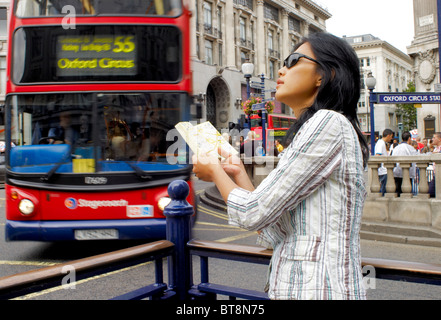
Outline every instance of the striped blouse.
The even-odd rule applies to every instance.
[[[366,299],[366,294],[362,277],[359,233],[366,191],[363,175],[363,165],[361,149],[356,132],[349,121],[339,113],[327,110],[320,110],[301,127],[291,144],[285,150],[276,167],[253,192],[239,188],[233,189],[228,198],[229,223],[250,230],[262,230],[257,243],[274,249],[269,271],[267,288],[270,299]]]

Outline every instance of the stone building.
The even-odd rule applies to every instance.
[[[415,32],[414,39],[409,47],[407,47],[408,54],[412,57],[413,63],[413,70],[415,77],[416,92],[433,92],[435,89],[435,85],[440,83],[440,70],[439,41],[438,37],[439,31],[437,7],[437,0],[413,0],[414,12],[414,24]],[[418,122],[418,129],[421,136],[431,138],[434,132],[441,132],[441,117],[439,104],[424,104],[417,110]]]
[[[345,37],[346,41],[354,48],[360,61],[362,89],[359,104],[358,115],[362,131],[370,133],[370,118],[369,91],[365,86],[365,81],[370,73],[377,79],[375,90],[377,92],[401,92],[406,89],[409,82],[413,81],[412,68],[412,61],[409,56],[387,42],[380,39],[370,34],[355,36]],[[396,112],[396,105],[392,104],[375,104],[375,131],[377,136],[382,135],[383,130],[387,128],[392,130],[398,133],[398,123],[402,122],[401,118]]]
[[[8,39],[7,30],[7,19],[9,7],[9,1],[0,1],[0,105],[4,105],[5,101],[6,83],[6,66],[7,44],[7,37]]]
[[[261,82],[260,75],[264,73],[266,90],[275,89],[278,76],[277,72],[283,65],[283,61],[302,37],[312,32],[326,30],[326,20],[332,16],[327,10],[313,1],[301,0],[191,0],[191,7],[193,14],[191,29],[193,40],[192,48],[193,86],[195,96],[203,106],[202,118],[211,121],[218,129],[227,128],[229,122],[237,122],[243,113],[239,103],[247,98],[246,87],[246,81],[241,70],[241,66],[247,59],[255,65],[252,82]],[[276,101],[274,113],[280,113],[291,114],[291,110]],[[267,98],[275,94],[267,91]]]

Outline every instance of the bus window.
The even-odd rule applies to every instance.
[[[10,167],[12,171],[21,172],[48,173],[50,166],[59,165],[58,173],[110,172],[135,171],[132,163],[144,170],[148,168],[143,163],[162,163],[167,164],[168,156],[177,156],[178,150],[172,149],[176,154],[168,155],[169,148],[175,141],[167,141],[167,134],[182,117],[185,110],[186,98],[184,94],[171,93],[97,94],[78,94],[47,94],[21,95],[9,97],[8,103],[11,108],[11,141],[15,146],[11,152]],[[185,150],[185,143],[181,146]],[[42,158],[41,154],[48,155]]]
[[[18,0],[15,12],[18,17],[54,16],[64,15],[68,13],[78,16],[85,15],[161,15],[176,16],[180,15],[182,10],[180,1],[172,0],[83,0]]]

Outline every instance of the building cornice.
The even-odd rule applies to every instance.
[[[387,49],[400,58],[404,60],[410,64],[412,64],[412,60],[410,56],[409,55],[404,53],[389,43],[383,40],[374,40],[372,41],[363,42],[357,43],[352,43],[351,46],[355,49],[353,50],[361,49],[376,48],[380,48]]]
[[[322,16],[322,18],[326,20],[332,17],[332,14],[331,14],[324,8],[319,5],[313,1],[309,0],[297,0],[298,3],[302,4],[306,7],[313,11],[317,12],[318,14]]]

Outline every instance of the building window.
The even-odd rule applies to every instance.
[[[290,52],[294,52],[294,51],[296,44],[296,40],[292,39],[294,40],[291,40],[291,45]]]
[[[269,63],[269,75],[271,79],[275,79],[275,75],[274,77],[275,71],[275,62],[272,60],[270,60]]]
[[[205,62],[210,65],[214,64],[213,63],[213,45],[212,41],[206,40],[205,41]]]
[[[265,2],[264,5],[264,18],[270,19],[275,21],[278,22],[279,22],[279,18],[278,9],[275,7],[270,5]]]
[[[240,38],[242,41],[246,41],[246,22],[245,18],[241,17],[239,18],[240,32]]]
[[[253,45],[254,43],[254,23],[252,20],[250,23],[251,42]]]
[[[7,36],[7,8],[5,7],[0,7],[0,36]]]
[[[220,7],[218,7],[218,16],[217,20],[218,24],[218,28],[220,36],[221,38],[222,32],[221,33],[222,28],[222,8]]]
[[[218,45],[218,51],[219,59],[218,63],[221,67],[223,64],[223,58],[222,49],[222,45],[220,42]]]
[[[273,33],[270,29],[268,32],[268,41],[267,46],[268,44],[268,49],[273,50]]]
[[[392,126],[394,125],[394,113],[388,113],[389,121],[389,125]]]
[[[299,33],[300,33],[300,21],[297,19],[293,17],[289,16],[288,20],[288,24],[289,30],[295,31]]]
[[[200,39],[198,35],[196,38],[196,52],[198,60],[201,60],[200,51],[199,39]]]
[[[241,64],[245,63],[247,59],[247,53],[246,53],[243,51],[240,52],[241,60]]]
[[[204,15],[204,26],[207,27],[211,28],[212,26],[212,8],[211,3],[205,1],[204,4],[204,9],[203,7]]]
[[[244,6],[248,8],[253,11],[253,0],[234,0],[233,3],[236,4]]]

